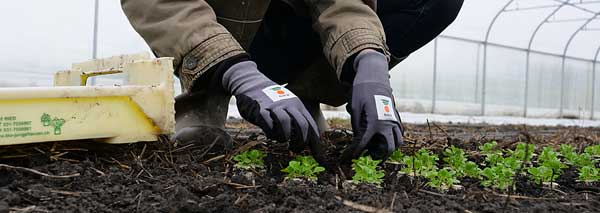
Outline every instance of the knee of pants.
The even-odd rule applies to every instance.
[[[435,14],[436,14],[437,18],[443,25],[447,26],[453,22],[456,18],[459,12],[462,7],[464,0],[429,0],[435,3],[432,5],[430,13]]]
[[[399,2],[395,0],[379,0],[379,9],[378,14],[383,24],[387,39],[387,43],[391,53],[396,57],[401,58],[407,57],[410,54],[426,44],[438,35],[455,20],[463,4],[463,0],[412,0],[404,2]]]

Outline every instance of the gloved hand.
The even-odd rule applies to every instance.
[[[347,108],[351,115],[351,120],[354,136],[353,141],[342,155],[342,160],[347,161],[359,157],[366,149],[368,154],[375,158],[386,159],[403,143],[403,132],[400,121],[399,115],[394,105],[394,100],[389,80],[388,62],[384,55],[374,50],[367,50],[358,54],[354,62],[354,66],[356,73],[353,83],[351,100]]]
[[[322,153],[324,149],[318,132],[317,125],[298,97],[283,86],[278,85],[266,77],[257,69],[257,65],[251,61],[244,61],[231,66],[223,75],[222,85],[225,89],[236,96],[238,109],[242,117],[251,123],[260,127],[265,133],[268,138],[283,142],[290,141],[290,150],[297,152],[302,151],[308,144],[311,149],[312,153],[317,160],[324,156]]]

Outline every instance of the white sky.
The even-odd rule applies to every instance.
[[[23,82],[35,82],[40,85],[50,84],[52,72],[69,68],[71,63],[88,60],[92,55],[93,0],[22,0],[4,2],[0,8],[0,24],[1,28],[0,41],[0,81]],[[143,40],[130,26],[121,9],[118,0],[100,0],[100,15],[98,57],[105,57],[115,55],[150,51]],[[486,28],[495,14],[508,0],[465,0],[465,5],[458,19],[444,34],[478,40],[484,40]],[[501,16],[490,37],[491,42],[521,47],[526,47],[533,30],[553,8],[549,8],[535,11],[512,12]],[[533,49],[561,54],[566,42],[573,32],[582,25],[583,21],[554,24],[548,24],[540,30],[539,35],[534,42]],[[583,31],[574,39],[567,55],[591,59],[600,44],[600,31]],[[561,20],[567,18],[590,18],[592,14],[584,13],[569,6],[558,13],[552,20]],[[521,8],[537,5],[557,4],[555,0],[518,0],[509,8]],[[600,12],[600,3],[583,5],[592,10]],[[600,20],[594,20],[587,27],[600,29]],[[583,0],[573,0],[570,2],[579,2]]]

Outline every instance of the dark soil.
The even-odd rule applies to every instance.
[[[525,177],[518,177],[516,192],[506,192],[484,189],[476,179],[465,179],[462,183],[464,189],[442,193],[424,185],[424,180],[397,174],[398,166],[385,164],[386,176],[385,183],[380,186],[344,184],[352,175],[344,165],[320,176],[317,183],[301,181],[284,181],[284,175],[281,171],[293,157],[284,144],[266,141],[255,129],[230,129],[230,133],[235,138],[234,151],[206,150],[210,143],[185,145],[171,143],[165,138],[159,142],[122,145],[111,145],[77,141],[4,147],[0,151],[0,163],[13,167],[0,166],[0,212],[241,212],[358,212],[362,211],[431,212],[600,212],[600,188],[596,185],[587,185],[575,182],[577,175],[575,169],[569,169],[559,179],[557,189],[542,188]],[[565,143],[581,146],[600,143],[600,129],[563,127],[541,127],[440,124],[425,125],[407,125],[407,142],[402,151],[408,153],[423,146],[439,153],[446,146],[454,145],[468,150],[471,159],[477,161],[482,158],[475,152],[480,144],[496,139],[502,148],[514,148],[517,142],[529,141],[538,147],[548,145],[555,146]],[[247,172],[233,168],[232,155],[249,148],[260,149],[268,153],[266,170]],[[350,140],[352,131],[340,129],[325,134],[326,140],[331,143],[332,160],[339,156],[339,152]]]

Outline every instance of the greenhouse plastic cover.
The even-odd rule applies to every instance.
[[[428,113],[545,117],[561,117],[600,118],[600,87],[600,83],[593,70],[597,63],[592,63],[600,49],[600,0],[465,0],[463,8],[455,22],[436,40],[414,53],[392,71],[392,82],[398,105],[405,111]],[[0,24],[4,29],[0,41],[0,86],[51,86],[53,72],[68,68],[72,62],[89,60],[93,56],[94,14],[95,0],[66,0],[58,1],[24,0],[4,3],[0,10]],[[122,12],[118,1],[99,1],[97,58],[150,51],[142,38],[135,32]],[[118,77],[97,78],[96,84],[103,85],[119,84]]]

